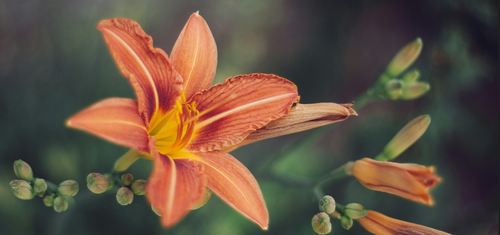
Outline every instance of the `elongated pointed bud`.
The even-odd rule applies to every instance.
[[[401,80],[404,82],[409,84],[415,82],[419,80],[420,74],[419,70],[416,69],[408,72],[403,76]]]
[[[61,195],[65,196],[69,196],[71,197],[75,196],[78,193],[79,189],[79,183],[73,180],[66,180],[59,184],[58,191]]]
[[[125,186],[130,186],[134,180],[134,178],[132,174],[128,173],[127,174],[123,174],[121,178],[122,182]]]
[[[115,182],[113,178],[113,175],[109,173],[107,173],[103,175],[108,179],[109,184],[108,182],[108,186],[107,190],[109,190],[113,188],[115,184]]]
[[[322,212],[315,215],[312,220],[312,226],[314,231],[319,234],[325,234],[330,233],[332,228],[331,226],[330,217],[324,212]]]
[[[109,184],[109,180],[103,175],[99,173],[90,173],[87,177],[87,186],[90,191],[96,194],[99,194],[104,192],[107,191]]]
[[[385,96],[390,99],[395,100],[399,99],[403,93],[403,90],[404,84],[401,80],[397,79],[393,79],[391,80],[385,84]]]
[[[54,204],[54,196],[52,195],[48,195],[43,198],[43,203],[44,201],[45,206],[50,207],[52,207]]]
[[[132,192],[137,195],[145,195],[146,191],[147,181],[142,179],[137,179],[139,180],[135,180],[132,184],[131,187]]]
[[[62,212],[67,210],[68,208],[68,203],[66,199],[64,197],[60,196],[54,199],[53,204],[54,210],[57,212]]]
[[[34,191],[35,193],[43,196],[48,187],[48,186],[45,180],[40,178],[36,178],[34,182]]]
[[[18,160],[14,162],[14,171],[16,175],[19,179],[25,180],[29,182],[33,181],[33,173],[31,168],[29,164],[28,164],[22,160]]]
[[[32,187],[27,181],[23,180],[14,180],[10,182],[11,192],[18,198],[24,200],[28,200],[32,199],[35,195],[34,191]]]
[[[409,100],[416,99],[422,96],[427,93],[430,89],[430,85],[426,82],[415,82],[406,86],[402,94],[399,98],[405,100]]]
[[[320,211],[326,212],[328,214],[332,214],[335,210],[336,204],[334,198],[328,195],[325,195],[319,202],[319,207]]]
[[[348,216],[353,219],[358,219],[367,215],[368,213],[366,209],[361,205],[357,203],[349,203],[351,204],[347,204],[344,208],[344,214]]]
[[[427,129],[431,121],[430,115],[423,115],[416,118],[411,121],[400,130],[397,134],[385,147],[382,153],[378,155],[375,159],[381,161],[393,160],[419,139],[423,135]]]
[[[403,47],[394,57],[387,67],[386,72],[389,77],[396,77],[410,66],[417,59],[421,52],[423,45],[422,39],[418,38],[417,39]]]
[[[349,216],[343,215],[340,220],[341,224],[344,229],[348,230],[352,227],[353,223],[352,217],[351,219]]]
[[[195,210],[200,208],[206,204],[210,199],[212,194],[212,191],[210,189],[206,188],[205,194],[203,200],[201,201],[197,204],[191,208],[191,210]]]
[[[129,188],[125,187],[121,187],[117,192],[116,198],[119,204],[124,206],[132,203],[134,195],[132,191]]]

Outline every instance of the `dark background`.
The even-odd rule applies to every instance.
[[[436,166],[443,181],[433,192],[436,202],[435,207],[426,207],[389,194],[370,191],[353,179],[346,179],[325,187],[324,192],[331,195],[340,203],[356,202],[394,218],[421,224],[455,234],[498,234],[498,51],[498,1],[447,0],[421,1],[275,1],[259,0],[235,1],[229,0],[199,1],[110,1],[96,0],[12,1],[0,0],[0,234],[314,234],[310,224],[312,216],[319,212],[314,198],[308,189],[283,186],[271,179],[257,176],[270,213],[270,230],[265,232],[214,196],[203,208],[192,212],[173,229],[164,230],[142,196],[136,196],[133,204],[125,207],[116,203],[115,190],[99,195],[91,194],[86,187],[85,178],[89,172],[107,172],[117,158],[128,150],[87,134],[66,128],[63,123],[69,116],[95,102],[107,97],[134,97],[131,87],[118,71],[99,32],[95,27],[100,20],[115,17],[134,19],[154,38],[154,45],[169,52],[190,14],[198,10],[210,26],[218,46],[218,69],[214,83],[218,83],[231,76],[256,72],[277,74],[297,83],[302,103],[325,102],[348,103],[366,91],[376,80],[392,57],[402,46],[418,37],[425,43],[422,54],[413,67],[421,69],[422,80],[431,83],[431,91],[422,98],[412,101],[378,101],[356,110],[360,115],[328,128],[322,138],[305,144],[278,161],[274,171],[306,177],[317,177],[348,161],[377,155],[388,141],[410,120],[422,114],[430,114],[433,122],[421,139],[395,161]],[[80,191],[66,212],[58,213],[44,206],[39,197],[29,201],[19,200],[10,193],[8,183],[15,178],[11,163],[21,158],[32,166],[35,176],[57,183],[67,179],[74,179],[81,183]],[[307,132],[256,143],[231,152],[254,173],[272,156],[287,144],[310,139]],[[152,163],[141,159],[128,170],[137,178],[147,179]],[[367,234],[357,222],[349,232],[342,229],[338,220],[332,220],[334,234]]]

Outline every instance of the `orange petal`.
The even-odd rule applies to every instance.
[[[179,97],[182,90],[182,79],[170,63],[165,52],[161,49],[153,47],[153,41],[151,37],[144,32],[138,23],[130,20],[117,18],[119,19],[104,20],[100,22],[97,28],[102,32],[113,57],[123,75],[128,78],[134,89],[139,103],[139,113],[149,122],[153,114],[156,110],[160,110],[164,113],[174,107],[175,101]]]
[[[232,207],[245,216],[259,225],[262,229],[267,230],[269,222],[269,217],[267,209],[262,193],[256,180],[249,170],[240,162],[228,153],[220,151],[213,151],[204,153],[196,153],[200,157],[195,159],[203,163],[208,180],[207,187],[211,190]]]
[[[152,137],[150,143],[150,147],[155,158],[153,171],[148,181],[147,192],[147,196],[148,200],[154,207],[160,211],[162,224],[166,227],[171,227],[181,220],[188,212],[204,198],[206,183],[206,178],[203,169],[203,165],[189,159],[173,159],[165,155],[159,154],[154,144],[156,140]]]
[[[138,109],[136,101],[128,98],[108,98],[97,103],[83,110],[71,117],[66,122],[66,126],[81,130],[95,135],[116,144],[136,149],[145,152],[149,152],[147,131],[143,120],[139,115],[137,111]]]
[[[248,75],[242,75],[227,79],[223,84],[218,84],[193,96],[190,102],[195,102],[197,108],[200,112],[199,118],[195,127],[195,134],[189,145],[186,148],[187,151],[202,152],[218,150],[225,146],[235,145],[242,141],[247,135],[274,120],[288,113],[292,104],[299,101],[299,97],[297,91],[297,87],[291,82],[275,75],[265,74],[252,74]]]
[[[391,218],[375,211],[368,210],[368,215],[358,219],[360,223],[365,229],[374,234],[394,235],[405,234],[415,234],[438,235],[451,235],[448,233],[431,228],[421,225],[403,221]]]
[[[208,88],[211,84],[215,75],[217,62],[217,50],[214,38],[205,20],[197,13],[193,13],[184,27],[175,44],[171,53],[170,58],[175,69],[182,77],[185,94],[187,99],[191,98],[196,93],[204,89]]]

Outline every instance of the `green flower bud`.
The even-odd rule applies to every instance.
[[[408,72],[403,76],[401,80],[404,82],[409,84],[412,83],[416,82],[419,78],[420,77],[420,73],[419,70],[416,69]]]
[[[18,160],[14,162],[14,171],[16,175],[19,179],[25,180],[29,182],[33,181],[33,173],[31,168],[29,164],[28,164],[22,160]]]
[[[206,190],[203,200],[201,201],[197,204],[191,208],[191,210],[195,210],[200,208],[206,204],[209,200],[211,198],[212,192],[210,189],[206,188]]]
[[[353,222],[352,218],[349,217],[345,215],[343,215],[340,220],[341,224],[344,229],[348,230],[352,227],[353,223]]]
[[[44,179],[38,178],[36,178],[34,182],[34,192],[40,195],[41,193],[42,197],[48,187],[48,186]]]
[[[134,180],[133,174],[132,176],[130,173],[126,173],[128,174],[123,174],[121,178],[122,182],[125,186],[130,186]]]
[[[114,187],[115,183],[114,178],[113,180],[113,175],[109,173],[107,173],[103,175],[109,180],[107,181],[109,182],[107,190],[109,190]]]
[[[336,206],[334,198],[328,195],[325,195],[319,202],[319,207],[320,211],[327,212],[325,213],[330,214],[334,212]]]
[[[90,191],[96,194],[99,194],[104,192],[108,190],[109,182],[109,181],[106,177],[99,173],[90,173],[87,177],[87,186]]]
[[[52,207],[54,204],[54,196],[52,195],[48,195],[44,197],[43,200],[44,204],[48,207]]]
[[[28,200],[32,199],[35,195],[35,194],[31,185],[27,181],[23,180],[14,180],[10,182],[11,192],[18,198],[24,200]]]
[[[405,70],[417,59],[421,52],[423,45],[422,39],[418,38],[417,39],[403,47],[394,57],[387,67],[386,72],[390,77],[394,77],[398,75]]]
[[[61,196],[59,196],[54,199],[53,204],[54,210],[57,212],[62,212],[67,210],[68,208],[68,203],[66,199]]]
[[[397,100],[403,93],[403,88],[404,84],[401,80],[397,79],[392,79],[385,84],[385,93],[386,97],[393,100]]]
[[[131,187],[132,192],[137,195],[145,195],[146,191],[147,181],[142,179],[137,179],[139,180],[135,180],[132,184]]]
[[[331,228],[330,217],[324,212],[322,212],[315,215],[312,220],[312,226],[314,231],[319,234],[326,234],[331,232],[332,226]]]
[[[363,217],[367,215],[368,213],[368,211],[361,205],[357,203],[350,203],[344,207],[344,214],[348,216],[353,219],[358,219]]]
[[[430,85],[426,82],[415,82],[408,85],[403,89],[403,94],[398,98],[405,100],[410,100],[418,98],[422,96],[427,93],[430,89]]]
[[[66,196],[74,196],[78,193],[79,189],[79,183],[73,180],[66,180],[59,184],[58,191],[61,195]]]
[[[385,147],[382,153],[378,155],[375,159],[380,161],[393,160],[419,139],[423,135],[427,129],[431,121],[430,115],[423,115],[416,118],[411,121],[400,130],[397,134]]]
[[[121,187],[117,192],[116,198],[119,204],[124,206],[132,203],[134,195],[132,191],[129,188],[125,187]]]

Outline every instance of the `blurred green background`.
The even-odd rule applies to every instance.
[[[64,122],[69,116],[95,102],[107,97],[134,97],[131,87],[118,71],[96,26],[101,19],[121,17],[136,20],[154,39],[154,45],[169,52],[190,14],[198,10],[210,26],[218,46],[218,69],[214,83],[218,83],[231,76],[256,72],[277,74],[297,83],[302,103],[325,102],[349,103],[374,83],[392,57],[402,46],[420,36],[424,42],[422,54],[413,67],[421,69],[422,79],[431,83],[431,92],[416,101],[379,101],[356,110],[360,115],[326,128],[323,137],[297,149],[281,159],[275,167],[276,171],[310,178],[319,176],[350,160],[375,156],[408,120],[423,114],[431,114],[432,122],[427,132],[417,143],[398,158],[396,162],[412,162],[425,165],[435,165],[444,180],[433,192],[437,204],[431,208],[391,195],[366,189],[354,179],[342,180],[325,188],[325,193],[331,195],[340,203],[356,202],[394,218],[421,224],[455,234],[498,234],[498,108],[498,50],[498,1],[447,0],[423,1],[373,1],[367,0],[345,1],[273,1],[263,0],[165,1],[155,0],[133,1],[72,0],[18,1],[0,0],[0,234],[315,234],[311,227],[311,217],[319,212],[314,196],[307,189],[283,186],[272,180],[257,176],[270,212],[270,230],[265,232],[214,196],[204,207],[191,213],[171,230],[164,230],[142,196],[136,196],[133,205],[121,206],[115,200],[115,190],[99,195],[91,194],[86,187],[85,178],[89,172],[108,172],[117,158],[128,150],[85,133],[65,128]],[[11,163],[21,158],[31,165],[36,176],[58,183],[69,178],[80,182],[80,192],[65,213],[57,213],[45,206],[40,198],[29,201],[19,200],[10,193],[8,183],[15,178]],[[307,140],[309,133],[300,133],[245,146],[231,153],[255,173],[275,154],[288,144]],[[141,159],[128,170],[137,178],[147,179],[152,163]],[[368,234],[357,222],[349,232],[342,229],[338,220],[333,220],[333,234]]]

